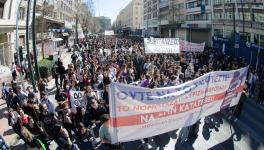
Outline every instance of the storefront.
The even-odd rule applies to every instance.
[[[212,41],[211,38],[211,27],[210,25],[205,23],[200,23],[202,24],[184,24],[183,23],[182,28],[185,28],[187,33],[186,36],[187,41],[189,41],[195,43],[203,43],[203,42],[207,43],[205,44],[210,46]]]

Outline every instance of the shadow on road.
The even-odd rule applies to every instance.
[[[167,133],[162,134],[157,136],[154,136],[153,139],[157,146],[158,148],[159,146],[159,150],[163,150],[168,143],[169,143],[170,139],[170,135]]]
[[[23,144],[18,144],[20,145],[12,146],[9,148],[12,150],[26,150],[26,146]]]
[[[208,149],[209,150],[223,150],[221,149],[226,150],[234,150],[234,146],[233,137],[235,135],[232,135],[232,136],[223,142],[216,145]]]
[[[8,109],[9,108],[5,107],[1,109],[0,110],[0,119],[5,118],[9,117],[8,116]],[[4,102],[4,104],[5,104],[5,103]],[[2,105],[3,105],[3,104],[2,103]]]
[[[14,133],[13,129],[8,129],[10,130],[4,131],[3,135],[6,136],[14,134]]]
[[[214,131],[219,132],[220,125],[223,124],[223,120],[222,116],[218,115],[220,114],[216,114],[212,116],[205,117],[204,122],[203,131],[202,129],[202,134],[205,140],[208,141],[210,138],[210,133],[213,131],[211,130],[216,130]]]

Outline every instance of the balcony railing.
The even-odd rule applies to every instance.
[[[231,27],[234,23],[233,20],[228,20],[218,19],[214,19],[213,22],[215,24],[220,24],[231,25]],[[244,21],[244,22],[241,20],[236,20],[236,25],[237,25],[241,27],[243,26],[243,23],[245,27],[251,28],[251,21]],[[264,29],[264,23],[262,22],[252,22],[252,28],[260,29]]]
[[[159,8],[163,8],[169,6],[169,1],[167,0],[160,0],[159,3]]]

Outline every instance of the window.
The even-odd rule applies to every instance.
[[[148,20],[151,19],[151,14],[148,14]]]
[[[153,18],[156,18],[157,16],[157,11],[155,12],[153,12]]]
[[[219,29],[214,29],[214,35],[219,37],[223,37],[223,30]]]
[[[20,7],[18,11],[19,11],[19,17],[18,15],[19,19],[20,20],[25,20],[25,8]]]
[[[0,18],[3,18],[4,13],[4,9],[5,3],[1,2],[0,3]]]

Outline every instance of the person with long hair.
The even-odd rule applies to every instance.
[[[80,150],[94,150],[93,143],[92,143],[94,140],[94,138],[93,138],[91,133],[89,129],[85,127],[85,125],[81,122],[80,122],[77,127],[77,142],[79,146]]]
[[[22,127],[21,130],[21,136],[22,136],[27,147],[27,150],[34,149],[46,150],[46,147],[41,140],[36,137],[31,133],[30,133],[28,129],[24,127]]]

